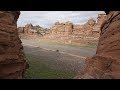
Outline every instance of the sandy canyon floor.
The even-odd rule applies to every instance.
[[[26,56],[26,58],[29,64],[29,69],[27,71],[25,75],[25,79],[71,79],[75,77],[78,72],[79,71],[83,69],[85,65],[85,60],[83,60],[87,57],[93,56],[95,54],[96,48],[92,48],[76,46],[72,45],[67,45],[55,43],[43,40],[33,40],[21,39],[24,47],[24,51]]]

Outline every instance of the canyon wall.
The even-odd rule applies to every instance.
[[[96,53],[93,57],[89,58],[86,59],[86,65],[85,69],[81,72],[79,74],[77,77],[74,78],[79,79],[119,79],[120,77],[120,19],[119,21],[120,17],[120,11],[110,11],[108,15],[107,16],[107,20],[103,23],[101,27],[101,31],[98,45]]]
[[[46,34],[46,29],[43,28],[38,25],[34,26],[30,23],[31,24],[26,24],[25,27],[19,27],[17,28],[19,33],[19,37],[23,39],[23,38],[26,39],[35,39],[41,37]]]
[[[73,24],[72,23],[68,21],[69,22],[62,23],[56,22],[53,27],[50,28],[49,33],[44,36],[43,38],[57,41],[67,43],[73,44],[77,44],[81,45],[84,44],[88,44],[90,42],[98,41],[100,34],[100,28],[101,24],[105,21],[106,17],[106,15],[104,14],[99,14],[98,16],[97,23],[95,20],[91,19],[88,20],[88,22],[82,25],[78,24],[77,25]]]
[[[86,59],[86,66],[84,70],[85,71],[80,72],[75,78],[80,79],[119,79],[120,77],[120,19],[120,11],[110,11],[108,15],[107,16],[106,21],[103,15],[101,18],[101,14],[99,17],[101,21],[96,22],[93,20],[92,19],[87,22],[86,24],[82,25],[74,25],[71,23],[70,22],[62,23],[57,22],[48,32],[48,34],[44,37],[51,36],[47,38],[51,38],[55,39],[55,36],[58,40],[61,35],[62,35],[62,38],[59,39],[63,40],[62,39],[67,41],[73,39],[73,41],[76,40],[81,36],[83,35],[86,39],[86,37],[91,37],[95,38],[94,33],[100,33],[100,36],[98,45],[96,53],[93,57],[90,57]],[[23,50],[23,46],[21,45],[21,41],[18,36],[17,25],[17,20],[20,14],[20,12],[18,11],[0,11],[0,58],[0,79],[22,79],[24,75],[24,73],[27,67],[27,62],[26,62]],[[23,33],[34,34],[32,33],[27,32],[27,30],[23,28],[22,27],[20,33]],[[37,32],[33,30],[34,31],[30,30],[35,33]],[[26,28],[30,28],[27,25]],[[32,28],[32,24],[30,27],[31,28]],[[76,37],[78,38],[76,39],[74,38]],[[102,23],[102,27],[101,25]]]
[[[18,11],[0,11],[0,79],[21,79],[23,78],[27,63],[26,62],[23,50],[23,46],[21,45],[21,41],[18,36],[17,25],[17,20],[20,14],[20,12]]]
[[[86,23],[82,25],[78,24],[74,24],[69,21],[65,22],[66,23],[55,22],[55,23],[50,29],[46,29],[39,26],[40,25],[34,26],[32,24],[28,24],[24,26],[26,27],[19,27],[18,29],[20,38],[27,39],[39,39],[37,38],[47,39],[55,41],[69,44],[73,44],[84,45],[92,43],[97,43],[100,35],[100,28],[101,24],[105,21],[106,17],[106,15],[104,14],[99,14],[97,19],[97,23],[95,20],[91,19],[89,19]]]

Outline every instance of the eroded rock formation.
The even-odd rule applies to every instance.
[[[86,23],[82,25],[78,24],[76,25],[72,23],[69,21],[68,21],[64,23],[57,22],[49,29],[45,29],[39,26],[40,25],[34,26],[32,24],[28,24],[24,26],[26,27],[19,27],[18,29],[20,38],[27,39],[37,39],[39,38],[53,40],[59,42],[71,44],[75,44],[82,45],[90,44],[94,43],[93,44],[97,43],[98,40],[100,35],[100,28],[101,24],[105,21],[106,15],[104,14],[100,14],[99,13],[97,22],[93,19],[89,19]]]
[[[73,28],[73,24],[72,23],[68,21],[69,22],[62,23],[56,22],[53,27],[50,28],[49,33],[44,36],[43,38],[53,40],[61,41],[62,42],[66,42],[71,38],[70,35],[72,34]]]
[[[80,74],[75,78],[80,79],[119,79],[120,77],[120,19],[119,21],[120,17],[120,11],[110,11],[108,15],[107,16],[107,20],[102,24],[101,28],[101,32],[99,41],[96,53],[92,58],[87,58],[86,61],[86,65],[87,65],[84,70],[85,71],[80,72]]]
[[[43,28],[38,25],[34,26],[32,24],[29,24],[25,25],[25,27],[18,27],[18,30],[20,38],[30,39],[35,38],[41,37],[41,36],[45,35],[47,30]]]
[[[83,25],[83,27],[84,35],[89,36],[87,35],[92,35],[93,28],[96,23],[95,20],[91,19],[89,20],[88,21],[88,22]]]
[[[97,24],[95,20],[91,19],[88,20],[88,22],[82,25],[75,25],[70,22],[61,23],[57,22],[55,23],[53,27],[51,27],[49,33],[44,36],[45,39],[48,39],[57,41],[67,43],[73,44],[77,44],[82,45],[90,43],[97,42],[99,38],[100,34],[100,28],[101,24],[105,21],[106,16],[105,14],[102,14],[98,15],[98,17]]]
[[[27,64],[24,56],[23,49],[23,45],[22,47],[21,42],[18,36],[17,25],[17,20],[19,16],[20,12],[18,11],[0,11],[0,79],[22,79],[26,68],[26,64]]]
[[[33,34],[34,33],[33,26],[32,24],[27,24],[26,26],[25,24],[24,30],[24,34]],[[32,30],[33,30],[33,31],[32,32]]]

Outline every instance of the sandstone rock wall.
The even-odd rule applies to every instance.
[[[62,42],[67,42],[70,38],[69,34],[70,35],[71,35],[73,31],[73,24],[71,22],[67,22],[63,23],[56,22],[53,27],[50,28],[49,33],[44,36],[43,37],[43,38],[52,40],[56,40]]]
[[[120,77],[120,19],[119,21],[120,17],[120,11],[110,11],[108,15],[107,16],[107,20],[102,24],[101,28],[101,32],[99,41],[97,50],[96,55],[95,55],[91,58],[87,58],[86,61],[86,65],[87,65],[84,70],[84,71],[79,74],[76,78],[83,79],[119,79]]]
[[[32,34],[31,30],[33,29],[33,25],[31,24],[27,24],[26,26],[25,24],[24,30],[24,34]]]
[[[100,33],[100,28],[102,24],[106,19],[106,14],[99,14],[98,16],[96,25],[93,27],[93,31],[96,32]]]
[[[24,33],[24,27],[18,27],[17,30],[18,28],[18,33]]]
[[[84,33],[83,26],[81,25],[73,25],[73,30],[72,34],[77,35],[83,35]]]
[[[19,37],[21,38],[28,39],[33,39],[38,38],[46,34],[47,30],[47,28],[43,28],[38,25],[34,26],[31,24],[26,24],[25,27],[19,27],[17,28],[19,33]]]
[[[83,27],[84,35],[87,36],[92,36],[92,34],[93,28],[96,23],[95,20],[91,19],[89,20],[88,21],[85,25],[84,23]]]
[[[26,62],[23,51],[23,45],[22,47],[21,42],[18,36],[17,25],[17,23],[16,23],[20,13],[19,11],[0,11],[0,79],[22,79],[26,68]]]
[[[51,27],[49,31],[50,31],[48,35],[47,33],[43,38],[47,39],[54,40],[65,43],[73,44],[77,44],[82,45],[94,42],[97,42],[99,38],[100,34],[100,28],[101,24],[105,21],[106,15],[102,14],[98,15],[98,17],[97,24],[95,20],[91,19],[87,20],[89,21],[83,25],[75,25],[70,22],[61,23],[57,22],[55,23],[53,27]]]
[[[37,26],[34,26],[31,24],[24,25],[26,26],[22,28],[18,28],[19,33],[20,32],[24,32],[19,34],[20,38],[29,39],[33,39],[40,38],[52,40],[59,42],[73,44],[84,45],[92,43],[97,43],[98,40],[100,35],[100,28],[101,24],[105,21],[106,15],[104,14],[99,14],[98,17],[97,23],[95,20],[91,19],[88,20],[88,22],[82,25],[78,24],[78,25],[73,24],[69,21],[64,23],[56,22],[48,31],[48,29],[46,30],[41,27]],[[40,28],[41,30],[38,29]],[[24,30],[21,30],[22,29]]]

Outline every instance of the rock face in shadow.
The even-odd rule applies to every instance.
[[[74,78],[79,79],[119,79],[120,77],[120,11],[110,11],[108,15],[107,16],[107,20],[102,24],[101,28],[101,32],[98,45],[96,53],[92,58],[87,58],[86,61],[86,66],[84,70],[85,71],[80,72],[80,74]]]
[[[26,67],[26,63],[27,65],[25,58],[23,50],[23,46],[21,45],[21,41],[18,36],[17,25],[17,20],[20,14],[20,12],[18,11],[0,11],[0,79],[21,79],[23,78]]]

